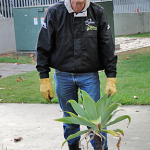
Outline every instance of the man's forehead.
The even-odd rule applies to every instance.
[[[64,0],[64,3],[69,13],[76,12],[72,9],[71,5],[71,2],[70,1],[72,0]],[[90,4],[90,0],[84,0],[86,1],[84,9],[81,11],[86,11]]]

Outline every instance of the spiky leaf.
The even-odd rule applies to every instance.
[[[112,112],[117,109],[119,105],[117,104],[113,104],[111,105],[105,109],[102,115],[102,123],[106,121],[109,117]]]
[[[111,105],[114,95],[110,96],[108,99],[107,97],[107,101],[105,107],[106,108]]]
[[[107,100],[107,94],[105,94],[102,98],[98,100],[96,104],[95,104],[98,117],[100,117],[101,116],[103,111],[104,111]]]
[[[91,120],[97,120],[98,118],[96,109],[94,100],[89,96],[85,96],[83,100],[83,103],[85,110],[89,116],[90,116]]]
[[[121,98],[120,100],[118,100],[112,103],[112,104],[115,103],[121,104],[122,100]]]
[[[92,123],[97,124],[95,125],[101,124],[101,116],[96,120],[91,120]]]
[[[108,119],[104,121],[106,122],[102,122],[102,128],[105,128],[107,123],[111,120],[114,115],[119,111],[122,111],[122,109],[121,109],[114,111],[108,118]]]
[[[128,125],[130,124],[131,120],[130,116],[126,115],[122,116],[121,116],[117,118],[113,121],[107,124],[106,126],[109,126],[119,122],[123,120],[128,119],[129,120],[129,124]]]
[[[74,100],[70,100],[67,102],[71,103],[71,104],[73,108],[79,116],[89,119],[89,117],[85,110]]]
[[[87,119],[83,117],[80,117],[71,112],[66,112],[68,113],[72,116],[71,117],[76,119],[76,122],[75,120],[74,124],[78,124],[87,126],[97,130],[98,128],[96,125]],[[76,123],[77,122],[79,123]]]
[[[87,96],[89,96],[89,94],[85,91],[80,89],[80,93],[79,93],[82,98],[82,100]]]
[[[54,120],[57,121],[62,122],[70,124],[78,124],[79,122],[75,119],[77,118],[69,117],[65,117],[63,118],[59,118]]]
[[[87,133],[90,129],[88,130],[80,131],[76,132],[78,133],[72,134],[69,136],[68,137],[62,144],[63,147],[65,143],[69,140],[73,139],[82,135],[83,134]]]
[[[124,137],[124,133],[123,130],[119,129],[116,129],[112,131],[118,132],[122,134]]]
[[[101,129],[102,132],[110,134],[116,137],[117,137],[121,136],[116,132],[112,130]]]

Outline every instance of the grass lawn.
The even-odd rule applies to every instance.
[[[0,57],[0,63],[13,63],[28,64],[36,64],[35,58],[34,54],[32,54],[24,56],[23,55],[19,56],[18,54],[18,56],[11,53],[7,54],[1,54]]]
[[[148,37],[149,38],[150,37],[150,33],[140,33],[138,34],[134,34],[128,35],[116,36],[117,37],[144,37],[144,38]]]
[[[40,87],[39,80],[39,76],[37,71],[32,71],[30,72],[21,74],[7,77],[5,78],[1,78],[0,81],[0,88],[2,88],[0,91],[0,99],[4,99],[0,102],[11,103],[47,103],[43,97],[41,95],[39,91]],[[53,92],[55,93],[54,80],[52,76],[53,76],[51,72],[50,76],[52,82],[53,90],[54,90]],[[57,98],[55,94],[54,94],[55,98],[54,97],[54,102],[57,102]],[[19,77],[23,80],[22,82],[18,82]]]
[[[148,49],[142,49],[118,54],[117,75],[117,93],[114,98],[114,102],[116,100],[122,99],[122,104],[127,105],[149,105],[150,103],[150,58],[150,48],[146,48]],[[39,81],[39,76],[37,71],[33,71],[24,74],[16,75],[0,79],[0,103],[47,103],[46,101],[41,95],[39,91],[40,86]],[[101,82],[101,94],[103,97],[104,93],[104,90],[106,82],[106,78],[104,73],[103,71],[99,73]],[[58,102],[57,97],[55,91],[55,86],[53,77],[54,69],[50,74],[51,82],[53,87],[54,97],[53,101],[54,103]],[[23,80],[22,82],[17,82],[17,80],[20,76]],[[134,97],[135,95],[137,98],[136,100]]]

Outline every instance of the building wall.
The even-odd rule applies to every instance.
[[[115,31],[115,35],[123,35],[134,34],[141,33],[150,32],[150,12],[143,12],[139,13],[126,13],[118,14],[114,14],[114,21]]]
[[[150,32],[150,12],[146,12],[148,13],[143,13],[143,17],[144,15],[143,20],[144,23],[143,32]]]
[[[16,51],[15,35],[14,26],[14,22],[13,18],[7,18],[3,19],[0,19],[0,54],[5,53],[13,52]]]

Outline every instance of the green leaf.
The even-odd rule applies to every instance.
[[[67,102],[71,103],[71,104],[73,108],[79,116],[89,119],[89,117],[85,110],[74,100],[70,100]]]
[[[75,118],[71,117],[65,117],[61,118],[55,119],[55,121],[64,122],[64,123],[73,124],[78,124],[77,120]]]
[[[69,136],[68,137],[62,144],[63,147],[64,145],[67,141],[75,138],[82,135],[83,134],[87,133],[87,131],[88,133],[90,129],[88,130],[80,131],[76,132],[78,133],[72,134]]]
[[[75,120],[74,124],[78,124],[87,126],[97,130],[98,128],[96,125],[85,118],[84,117],[80,117],[71,112],[66,112],[70,114],[72,118],[75,118]]]
[[[96,109],[94,100],[89,96],[85,96],[83,100],[83,103],[85,110],[89,116],[90,116],[91,120],[97,120],[98,118]]]
[[[124,137],[124,133],[123,130],[119,129],[116,129],[112,131],[118,132],[122,134]]]
[[[117,137],[121,136],[116,132],[112,130],[101,129],[102,132],[104,133],[108,133],[116,137]]]
[[[117,109],[119,105],[117,104],[113,104],[111,105],[105,109],[102,115],[102,123],[106,121],[109,117],[112,112]]]
[[[107,102],[105,106],[106,109],[109,105],[111,105],[113,98],[115,95],[110,96],[108,99],[107,97]]]
[[[107,118],[109,119],[105,120],[106,121],[102,123],[102,128],[105,128],[107,123],[111,120],[114,115],[119,111],[122,111],[122,109],[120,109],[115,111]]]
[[[100,124],[101,124],[101,116],[96,120],[92,120],[90,121],[97,125]]]
[[[116,103],[121,104],[122,100],[121,98],[120,100],[118,100],[112,103]]]
[[[130,116],[126,115],[122,116],[121,116],[117,118],[113,121],[107,124],[106,126],[109,126],[119,122],[123,120],[128,119],[129,120],[129,124],[128,125],[130,124],[131,120]]]
[[[87,95],[88,96],[90,95],[85,91],[80,89],[80,94],[79,92],[80,96],[84,99]]]
[[[123,111],[123,109],[119,109],[115,111],[112,113],[112,117],[113,116],[119,111]]]
[[[100,99],[99,99],[95,105],[96,105],[96,109],[98,117],[100,117],[102,114],[105,108],[105,107],[107,100],[107,94],[106,94]]]

